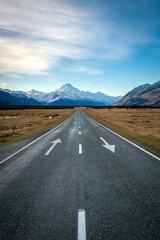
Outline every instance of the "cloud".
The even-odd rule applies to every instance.
[[[14,42],[11,40],[4,39],[0,39],[0,50],[1,54],[0,63],[0,73],[3,74],[7,72],[27,73],[37,73],[42,72],[47,69],[47,62],[43,60],[40,54],[36,54],[36,50],[33,49],[33,47],[26,46],[23,44],[18,43]]]
[[[2,0],[0,4],[0,11],[1,31],[3,34],[0,38],[0,49],[1,53],[0,66],[0,73],[7,73],[9,72],[31,74],[43,74],[48,70],[56,66],[60,58],[84,59],[88,54],[84,46],[87,41],[89,34],[87,30],[85,30],[84,25],[83,18],[87,18],[88,14],[82,13],[73,7],[63,2],[59,3],[55,1],[46,0],[36,1],[28,1],[24,0],[20,2],[16,0],[13,2],[8,0],[4,1]]]
[[[8,77],[15,78],[21,78],[21,76],[17,74],[8,74]]]
[[[60,57],[67,58],[79,59],[83,58],[83,51],[75,47],[67,46],[64,44],[60,44],[56,43],[53,45],[50,41],[47,45],[45,41],[39,41],[37,46],[35,41],[29,42],[25,42],[21,43],[9,39],[1,38],[0,41],[0,50],[1,54],[0,63],[0,74],[8,73],[12,72],[22,74],[46,74],[47,70],[51,68],[56,66]]]
[[[0,81],[0,89],[4,89],[7,84],[5,83],[1,80]]]
[[[102,59],[113,60],[124,59],[134,53],[135,50],[138,45],[147,44],[155,40],[154,34],[150,34],[152,31],[151,23],[146,29],[145,22],[141,19],[135,20],[134,16],[131,22],[132,28],[125,17],[120,10],[108,1],[109,4],[101,7],[82,2],[82,4],[76,5],[75,1],[67,0],[21,0],[0,0],[0,50],[1,54],[0,63],[0,73],[5,74],[46,74],[50,69],[54,69],[59,63],[61,59],[71,59],[75,60],[84,59]],[[101,71],[88,68],[80,67],[76,71],[86,72],[92,74],[98,75]],[[134,4],[134,10],[139,11]],[[130,7],[126,5],[128,9]]]
[[[75,66],[72,68],[65,68],[65,70],[72,72],[82,72],[93,75],[99,75],[103,73],[103,71],[98,69],[86,68],[88,67],[82,66],[76,66],[75,68]]]

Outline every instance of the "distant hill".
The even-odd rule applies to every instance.
[[[153,85],[147,84],[141,85],[135,88],[126,94],[122,99],[112,105],[115,106],[129,106],[133,105],[142,106],[160,106],[160,81],[155,82],[157,83],[151,84]]]
[[[27,92],[17,91],[13,91],[6,89],[1,89],[0,94],[0,105],[29,105],[60,106],[103,106],[110,105],[118,101],[121,97],[122,96],[115,97],[106,95],[100,92],[94,93],[93,93],[86,91],[81,91],[70,84],[66,84],[61,87],[61,88],[54,91],[50,93],[46,93],[33,90]]]

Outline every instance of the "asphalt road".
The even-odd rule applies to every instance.
[[[0,149],[0,240],[8,240],[12,239],[19,240],[73,240],[71,239],[88,240],[134,240],[147,240],[160,239],[160,162],[158,158],[152,156],[99,125],[84,114],[81,109],[78,109],[73,116],[60,126],[45,135],[38,136],[39,140],[33,139],[29,139]]]

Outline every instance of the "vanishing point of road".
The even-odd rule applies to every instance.
[[[51,130],[36,137],[31,138],[0,148],[0,240],[6,240],[100,240],[156,240],[160,238],[160,159],[135,145],[97,123],[85,115],[79,107],[74,114],[62,124]]]

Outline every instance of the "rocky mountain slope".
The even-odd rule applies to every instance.
[[[160,106],[160,81],[155,82],[157,83],[151,84],[153,85],[147,84],[141,85],[135,88],[126,94],[122,99],[112,105],[115,106],[129,106],[133,105],[142,106]]]

